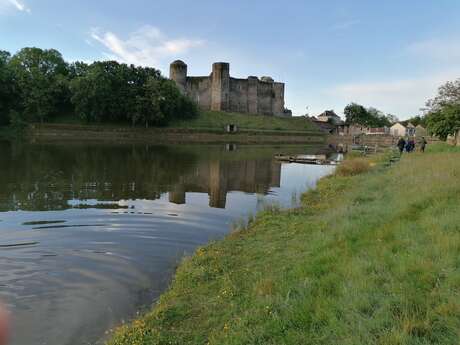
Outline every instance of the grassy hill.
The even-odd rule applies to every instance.
[[[188,120],[173,120],[165,127],[159,128],[171,128],[210,131],[223,131],[226,125],[231,124],[237,125],[240,130],[274,131],[305,132],[320,133],[319,129],[313,123],[302,117],[280,118],[282,117],[236,113],[205,111],[201,111],[196,118]],[[80,118],[72,114],[66,114],[55,118],[49,123],[56,124],[81,125],[86,125]],[[131,124],[125,122],[113,123],[91,123],[88,125],[95,125],[107,127],[131,127]],[[143,128],[142,124],[137,126]]]
[[[220,112],[204,111],[196,118],[191,120],[174,121],[167,127],[202,129],[222,129],[228,124],[236,124],[240,129],[261,130],[290,131],[318,131],[317,127],[303,117],[284,118],[271,116],[231,113]]]
[[[333,176],[321,180],[317,189],[306,194],[301,208],[288,211],[266,210],[247,228],[234,232],[224,240],[199,249],[179,267],[171,289],[163,295],[152,311],[129,325],[121,327],[109,343],[113,345],[141,344],[240,345],[258,344],[315,345],[426,345],[431,344],[456,345],[460,343],[460,212],[460,150],[437,146],[425,154],[415,153],[403,156],[401,161],[390,167],[386,166],[387,157],[370,160],[351,159]]]

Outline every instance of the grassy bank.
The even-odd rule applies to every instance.
[[[317,132],[318,128],[305,119],[300,117],[284,118],[272,116],[256,115],[236,113],[206,111],[202,111],[196,118],[184,120],[174,120],[165,128],[182,128],[187,129],[218,130],[223,131],[224,127],[229,124],[236,124],[240,129],[247,130],[287,131],[312,131]],[[67,114],[54,119],[51,123],[58,124],[74,124],[72,125],[84,124],[80,119],[74,115]],[[103,125],[109,127],[131,127],[131,124],[123,122],[121,123],[107,123],[101,124],[93,123],[93,125]]]
[[[118,330],[109,344],[214,344],[218,345],[231,344],[337,344],[346,345],[369,344],[460,344],[460,211],[460,152],[446,152],[446,146],[432,146],[428,153],[407,155],[396,165],[387,168],[380,160],[351,162],[336,175],[321,180],[317,189],[306,194],[301,208],[290,211],[265,211],[246,229],[232,233],[224,240],[199,249],[194,256],[185,260],[179,268],[170,290],[164,294],[151,313]]]
[[[241,129],[250,129],[283,131],[319,131],[316,127],[304,118],[299,117],[283,118],[273,116],[253,115],[234,113],[203,111],[197,118],[184,121],[173,121],[168,127],[181,128],[206,129],[213,129],[215,128],[222,129],[228,124],[235,124]]]

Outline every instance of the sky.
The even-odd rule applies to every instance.
[[[398,116],[402,120],[419,114],[426,100],[434,96],[438,87],[443,83],[460,77],[460,0],[454,0],[331,0],[327,1],[217,0],[117,0],[81,0],[77,1],[49,0],[0,0],[0,49],[14,53],[23,47],[33,46],[58,49],[67,61],[91,61],[109,59],[158,68],[168,77],[170,62],[179,58],[188,64],[189,75],[210,75],[212,62],[222,61],[230,63],[230,72],[233,77],[245,78],[250,75],[269,76],[286,84],[286,107],[292,109],[295,115],[316,115],[327,109],[334,109],[340,116],[348,103],[355,102]]]

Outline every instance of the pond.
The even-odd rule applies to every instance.
[[[267,205],[275,203],[283,207],[295,207],[302,192],[314,186],[318,179],[332,171],[333,166],[286,164],[273,160],[275,154],[311,154],[328,152],[323,147],[289,146],[180,145],[163,146],[143,145],[58,143],[20,145],[0,141],[0,298],[12,312],[13,326],[12,345],[70,345],[99,343],[107,330],[133,318],[138,311],[146,310],[167,287],[176,267],[184,255],[191,254],[199,246],[224,237],[235,223],[243,221]]]

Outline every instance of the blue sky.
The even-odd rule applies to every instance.
[[[307,111],[313,115],[330,108],[341,114],[345,105],[353,101],[397,115],[402,119],[418,114],[426,99],[432,97],[441,83],[460,77],[460,0],[389,0],[385,1],[359,0],[304,1],[238,0],[227,1],[211,0],[96,1],[18,0],[0,0],[0,47],[13,53],[24,46],[59,49],[66,59],[90,61],[109,58],[124,62],[157,67],[167,76],[169,63],[178,57],[189,64],[189,75],[208,75],[213,61],[231,62],[231,76],[240,77],[267,75],[286,83],[286,104],[297,116]]]

